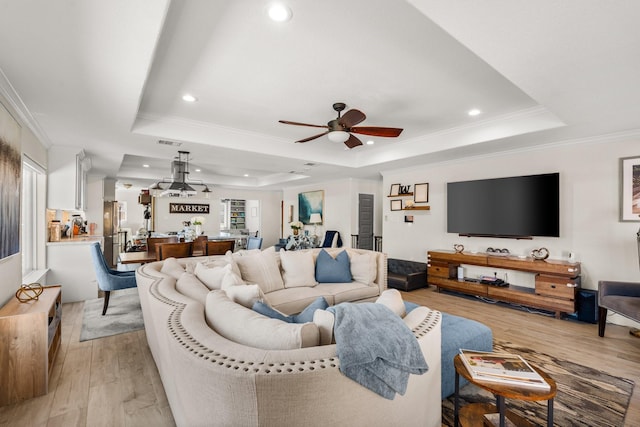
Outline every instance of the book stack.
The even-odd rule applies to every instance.
[[[507,353],[485,352],[461,349],[460,352],[461,359],[474,380],[492,382],[515,386],[530,387],[543,390],[550,390],[550,385],[519,355]]]

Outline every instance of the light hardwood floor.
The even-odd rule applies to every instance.
[[[0,408],[0,426],[173,426],[174,422],[143,331],[135,332],[79,343],[83,303],[63,304],[63,328],[62,345],[55,364],[50,383],[50,390],[47,395],[16,404]],[[432,287],[402,294],[405,299],[439,310],[479,321],[490,326],[496,338],[508,341],[561,358],[570,359],[576,363],[596,367],[614,375],[632,379],[636,384],[624,426],[640,426],[640,340],[629,335],[627,327],[608,325],[605,338],[598,338],[596,325],[556,319],[437,292]]]

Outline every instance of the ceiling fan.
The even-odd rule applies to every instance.
[[[334,142],[344,142],[350,149],[364,144],[353,133],[373,136],[388,137],[395,137],[399,136],[403,129],[399,128],[379,127],[354,127],[366,119],[366,115],[357,109],[351,109],[341,116],[341,113],[346,107],[345,103],[334,103],[333,108],[338,114],[337,118],[328,122],[327,125],[317,125],[281,120],[278,122],[286,124],[322,128],[328,129],[327,131],[295,142],[302,143],[327,135],[330,140]]]

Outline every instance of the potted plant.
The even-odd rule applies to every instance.
[[[299,230],[303,228],[304,226],[304,224],[300,221],[295,221],[289,224],[293,231],[294,236],[295,235],[298,235]]]
[[[202,227],[205,221],[205,218],[201,216],[198,216],[191,218],[191,223],[194,227],[195,228],[196,236],[198,236],[202,234]]]

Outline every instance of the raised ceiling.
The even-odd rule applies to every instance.
[[[93,172],[142,186],[170,174],[170,162],[179,149],[192,152],[192,177],[214,185],[274,189],[346,177],[377,178],[380,171],[471,156],[607,137],[612,134],[635,134],[640,126],[640,59],[639,2],[605,2],[593,0],[483,2],[422,0],[404,1],[365,0],[309,2],[283,1],[294,12],[291,20],[280,24],[267,18],[267,1],[176,0],[44,1],[0,1],[0,38],[0,63],[2,92],[46,144],[82,147],[92,158]],[[323,137],[300,145],[293,142],[318,133],[318,129],[280,124],[280,119],[323,125],[336,116],[331,104],[340,101],[367,114],[364,126],[387,126],[405,128],[399,138],[375,138],[375,143],[350,150]],[[198,100],[189,104],[181,99],[188,92]],[[473,118],[466,113],[474,107],[483,112]],[[159,139],[182,145],[158,144]]]

